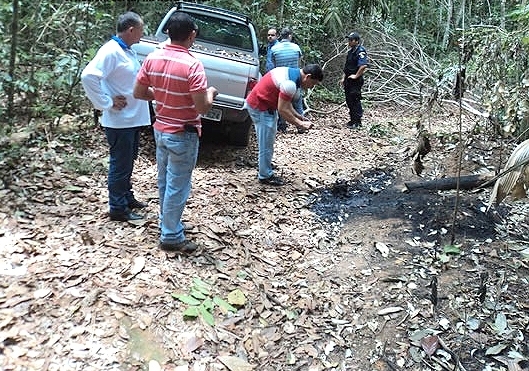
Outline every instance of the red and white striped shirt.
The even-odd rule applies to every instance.
[[[139,84],[153,87],[156,104],[156,121],[153,126],[158,131],[169,133],[174,133],[184,131],[184,124],[196,125],[200,132],[201,124],[200,116],[196,109],[191,94],[205,92],[207,88],[207,80],[203,64],[184,47],[172,44],[166,44],[163,48],[153,52],[146,57],[138,74],[137,79]]]

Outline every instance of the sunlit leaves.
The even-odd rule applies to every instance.
[[[243,293],[238,289],[231,292],[228,296],[228,301],[212,293],[213,289],[211,284],[195,277],[193,280],[188,294],[176,293],[172,293],[172,297],[189,306],[183,312],[184,318],[191,319],[202,318],[204,322],[211,326],[215,325],[214,311],[218,307],[221,313],[225,315],[230,312],[234,313],[238,310],[232,304],[241,306],[245,304],[246,300]]]

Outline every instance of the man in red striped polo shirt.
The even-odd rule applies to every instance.
[[[171,43],[166,43],[163,48],[155,51],[147,56],[137,77],[134,89],[134,98],[156,101],[156,120],[154,124],[160,205],[160,225],[161,233],[159,246],[162,250],[192,253],[197,249],[197,245],[185,238],[181,217],[191,189],[191,176],[197,160],[201,125],[200,115],[208,112],[218,91],[213,87],[208,87],[203,64],[188,52],[198,33],[198,28],[193,20],[187,13],[175,12],[168,21],[167,28]]]

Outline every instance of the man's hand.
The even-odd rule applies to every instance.
[[[112,108],[116,109],[117,110],[121,110],[127,106],[126,96],[119,95],[117,96],[112,97],[113,104]]]
[[[207,89],[209,94],[212,94],[213,100],[218,94],[218,90],[214,87],[208,87]]]
[[[312,128],[313,127],[313,123],[310,121],[301,121],[301,123],[297,125],[298,128],[304,130],[308,130]]]

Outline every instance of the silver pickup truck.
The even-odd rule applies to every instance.
[[[183,2],[179,2],[165,16],[159,26],[154,37],[145,37],[132,46],[141,61],[150,53],[168,40],[166,28],[166,23],[174,12],[181,11],[190,14],[194,19],[199,29],[199,34],[189,51],[202,62],[204,66],[209,86],[215,86],[219,92],[215,99],[211,110],[203,116],[204,136],[224,137],[231,145],[246,146],[248,142],[251,124],[251,120],[247,112],[243,107],[245,98],[257,82],[260,76],[259,69],[259,54],[257,38],[254,25],[247,16],[227,10],[199,4]]]

